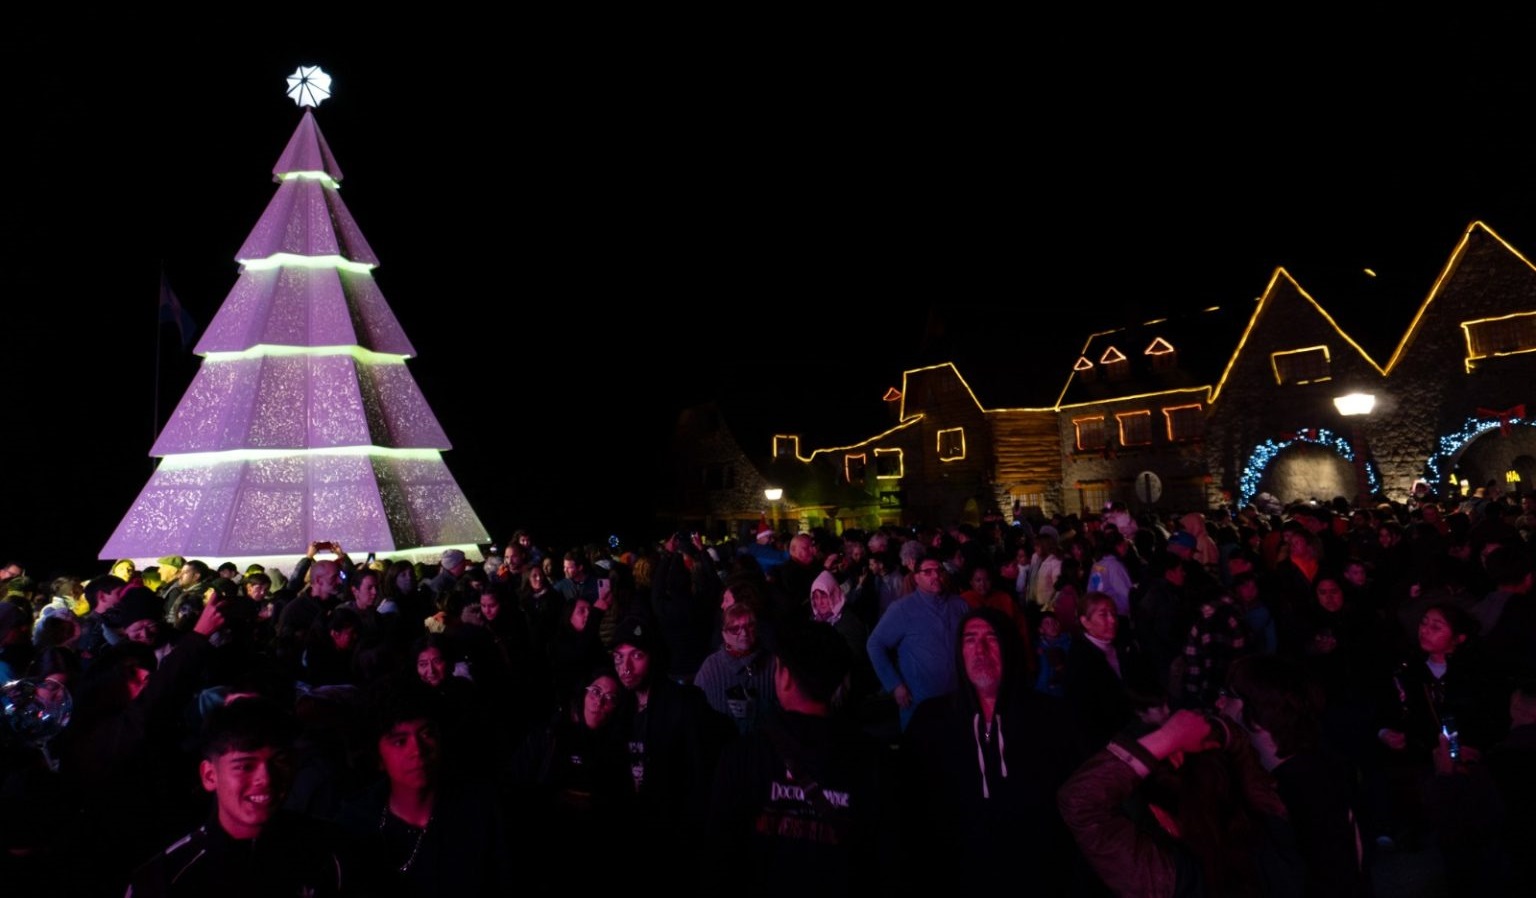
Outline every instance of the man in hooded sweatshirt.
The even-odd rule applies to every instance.
[[[957,870],[1010,869],[1029,871],[1029,882],[1043,894],[1063,894],[1085,869],[1057,810],[1056,793],[1086,754],[1068,711],[1061,701],[1031,689],[1022,640],[1009,619],[994,609],[983,607],[970,610],[963,618],[955,648],[960,682],[956,691],[921,703],[907,731],[900,788],[911,803],[905,821],[906,857],[919,864],[931,863],[933,877]],[[910,870],[915,881],[927,881],[919,870]]]

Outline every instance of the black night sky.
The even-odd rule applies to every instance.
[[[419,353],[410,367],[456,448],[444,457],[495,539],[530,524],[558,543],[619,531],[650,537],[654,459],[681,407],[720,396],[787,429],[834,439],[870,415],[903,368],[950,358],[998,390],[988,403],[1053,400],[1087,334],[1120,323],[1255,298],[1282,265],[1379,359],[1385,357],[1470,221],[1482,220],[1529,257],[1536,256],[1536,192],[1530,120],[1536,97],[1524,21],[1412,17],[1385,8],[1312,23],[1138,22],[1041,21],[1000,31],[970,22],[962,40],[928,27],[888,40],[866,31],[750,35],[718,23],[711,39],[648,38],[619,26],[515,30],[423,23],[406,39],[355,38],[348,29],[261,24],[263,33],[113,42],[79,34],[0,38],[14,77],[9,127],[12,174],[4,236],[8,278],[5,505],[0,550],[44,577],[63,567],[83,573],[150,474],[158,284],[162,268],[185,306],[205,325],[236,280],[234,254],[272,195],[271,169],[299,118],[282,81],[301,62],[331,71],[336,95],[316,117],[346,176],[341,194],[382,262],[374,274]],[[164,349],[160,418],[165,419],[196,370],[196,358]]]

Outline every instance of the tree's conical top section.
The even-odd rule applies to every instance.
[[[325,172],[333,181],[341,182],[343,175],[315,121],[312,112],[306,109],[298,126],[273,170],[275,180],[281,180],[283,175],[299,172]]]

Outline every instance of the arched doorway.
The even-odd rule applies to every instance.
[[[1355,477],[1351,462],[1329,447],[1312,443],[1298,442],[1278,453],[1260,480],[1261,491],[1270,493],[1286,503],[1301,500],[1315,499],[1326,502],[1337,496],[1351,496],[1355,491]]]
[[[1268,492],[1284,502],[1316,498],[1325,501],[1337,496],[1352,497],[1357,493],[1356,455],[1348,440],[1326,429],[1318,428],[1266,441],[1254,448],[1240,476],[1240,501],[1244,505],[1260,492]],[[1373,493],[1379,488],[1380,476],[1375,466],[1367,461],[1365,468],[1367,487]]]
[[[1492,418],[1468,418],[1461,431],[1440,436],[1438,443],[1444,450],[1427,460],[1424,478],[1443,495],[1456,495],[1462,490],[1450,486],[1449,479],[1453,472],[1459,481],[1468,485],[1468,491],[1484,486],[1492,479],[1501,489],[1536,492],[1536,426],[1516,421],[1503,421]]]

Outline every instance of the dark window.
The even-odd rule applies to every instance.
[[[1171,441],[1177,442],[1198,439],[1203,436],[1204,417],[1202,407],[1198,404],[1164,408],[1163,413],[1166,419],[1168,436]]]
[[[1464,323],[1468,341],[1470,358],[1478,358],[1536,350],[1536,313],[1523,313],[1508,317]]]
[[[1331,376],[1329,352],[1326,347],[1313,347],[1307,349],[1275,353],[1271,356],[1278,384],[1304,384],[1328,380]]]
[[[1140,411],[1116,415],[1120,432],[1120,441],[1122,446],[1137,446],[1150,444],[1152,440],[1151,411]]]
[[[1093,417],[1074,419],[1076,447],[1079,450],[1096,450],[1104,448],[1106,444],[1105,425],[1105,419],[1102,415]]]
[[[963,428],[954,428],[939,431],[937,437],[937,447],[939,458],[943,460],[949,460],[964,459],[966,452],[965,436]]]

